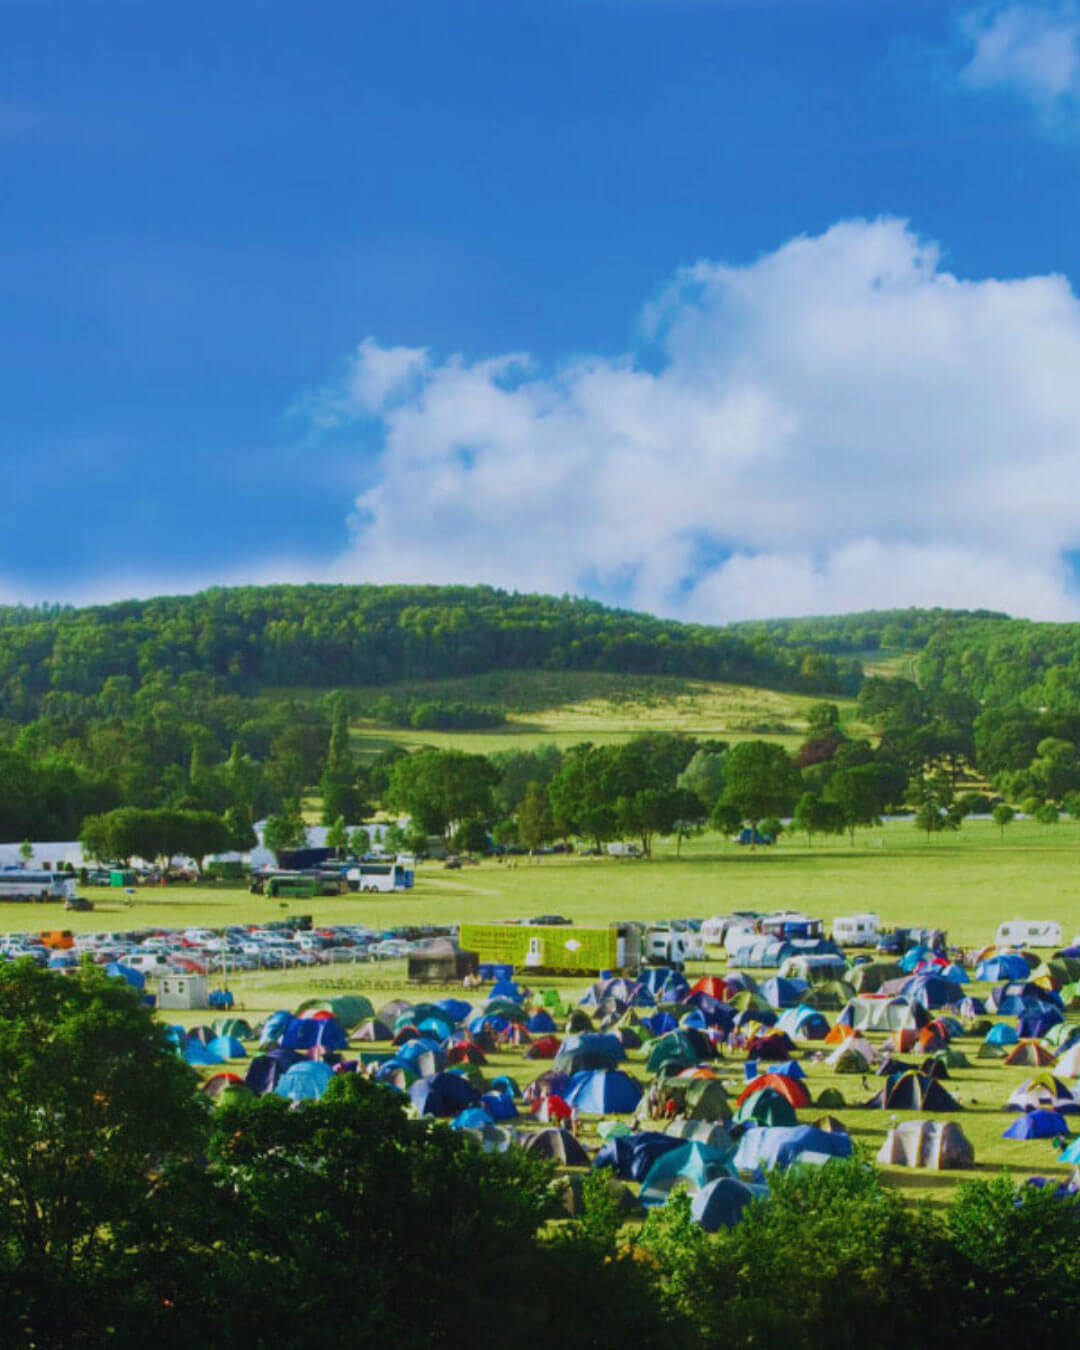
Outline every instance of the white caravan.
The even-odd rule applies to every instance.
[[[1000,946],[1054,948],[1062,946],[1062,931],[1060,923],[1053,921],[1022,920],[1016,919],[999,924],[995,938],[995,945]]]
[[[838,916],[834,919],[832,933],[833,942],[841,946],[871,946],[877,944],[880,927],[880,919],[876,913],[864,913],[854,915]]]

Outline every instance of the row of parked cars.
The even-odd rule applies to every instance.
[[[97,964],[119,963],[150,977],[166,974],[207,974],[224,970],[268,970],[392,960],[407,957],[419,939],[437,935],[437,931],[393,930],[378,932],[362,925],[346,924],[315,928],[306,920],[250,926],[233,925],[224,930],[189,928],[182,930],[149,929],[78,934],[58,930],[39,934],[5,934],[0,941],[0,959],[11,960],[30,955],[42,965],[73,964],[87,954]]]

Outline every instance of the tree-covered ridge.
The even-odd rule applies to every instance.
[[[744,621],[729,626],[727,631],[749,637],[764,637],[786,646],[796,646],[839,655],[887,651],[916,651],[925,647],[937,633],[954,631],[957,626],[983,620],[991,624],[1014,622],[1006,614],[988,610],[924,609],[911,607],[905,609],[864,611],[845,615],[799,617]]]
[[[674,675],[761,685],[813,693],[856,692],[861,674],[856,663],[796,648],[763,635],[681,623],[611,608],[580,598],[515,594],[486,587],[310,585],[213,589],[193,596],[165,597],[78,609],[0,610],[0,715],[23,723],[43,714],[51,693],[96,696],[109,679],[129,680],[137,687],[150,677],[177,679],[192,672],[216,678],[224,691],[248,693],[267,685],[317,686],[370,685],[518,668],[587,669]]]
[[[919,683],[930,690],[965,691],[987,704],[1018,702],[1030,708],[1045,708],[1057,712],[1074,711],[1080,694],[1080,624],[1040,622],[1012,619],[1007,622],[977,621],[943,627],[936,631],[919,657]]]

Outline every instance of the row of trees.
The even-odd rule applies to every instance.
[[[550,1164],[518,1148],[492,1154],[443,1124],[407,1118],[404,1095],[347,1073],[335,1077],[323,1098],[295,1109],[278,1097],[236,1097],[214,1110],[152,1016],[126,984],[87,966],[66,978],[24,961],[0,968],[0,1279],[6,1345],[72,1350],[103,1345],[329,1347],[383,1344],[414,1350],[498,1342],[597,1350],[611,1346],[789,1347],[793,1350],[970,1346],[974,1350],[1030,1340],[1032,1328],[1069,1327],[1080,1313],[1080,1211],[1074,1199],[999,1178],[968,1183],[939,1210],[908,1205],[861,1159],[769,1175],[769,1199],[751,1204],[736,1227],[710,1236],[690,1221],[688,1196],[678,1194],[640,1227],[626,1228],[625,1194],[601,1173],[559,1182]]]

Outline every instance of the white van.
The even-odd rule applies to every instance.
[[[1062,946],[1062,931],[1060,923],[1053,921],[1013,920],[1000,923],[995,938],[995,945],[1000,946],[1009,946],[1055,948]]]
[[[832,933],[833,942],[841,946],[871,946],[877,944],[880,927],[880,920],[876,913],[864,913],[854,915],[838,916],[834,919]]]

